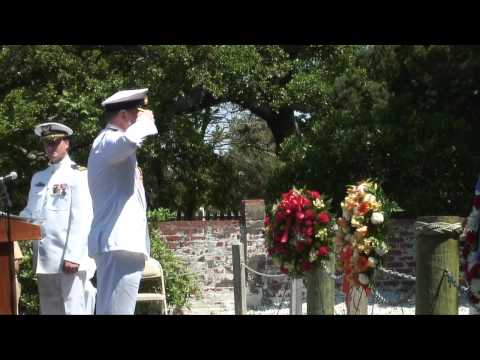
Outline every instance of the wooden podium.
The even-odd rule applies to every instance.
[[[4,214],[0,214],[0,314],[14,314],[16,305],[15,300],[15,286],[14,259],[13,242],[9,242],[7,218]],[[32,224],[26,218],[10,215],[10,232],[12,241],[37,240],[41,240],[41,229],[39,225]]]

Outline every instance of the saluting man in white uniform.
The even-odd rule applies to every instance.
[[[89,186],[92,198],[94,216],[89,237],[89,255],[95,259],[97,267],[97,301],[96,314],[134,314],[139,285],[146,260],[150,253],[150,242],[147,225],[145,192],[140,171],[137,164],[136,152],[146,137],[158,133],[152,111],[140,109],[146,104],[147,89],[119,91],[101,103],[106,110],[107,125],[94,140],[88,162],[88,174]]]
[[[20,215],[37,219],[42,227],[42,239],[34,242],[33,261],[38,280],[38,286],[40,301],[40,313],[44,315],[74,315],[93,314],[95,290],[90,282],[95,266],[94,260],[88,257],[88,235],[93,215],[86,168],[77,165],[69,158],[70,137],[73,133],[72,129],[60,123],[49,122],[37,126],[33,132],[40,137],[49,161],[48,168],[33,175],[27,205]]]

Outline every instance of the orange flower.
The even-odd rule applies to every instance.
[[[371,208],[370,205],[370,203],[366,202],[362,202],[358,207],[357,211],[358,215],[364,215],[368,213]]]

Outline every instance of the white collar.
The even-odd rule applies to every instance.
[[[60,161],[56,163],[49,163],[49,167],[54,171],[55,171],[62,167],[70,165],[72,162],[68,154],[69,153],[67,153],[64,158]]]
[[[124,132],[124,130],[117,126],[111,123],[108,123],[106,127],[106,129],[117,130],[123,132]]]

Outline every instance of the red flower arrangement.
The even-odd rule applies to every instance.
[[[298,190],[294,188],[288,192],[282,194],[282,199],[273,206],[269,215],[265,218],[264,223],[266,230],[266,242],[268,254],[273,258],[274,263],[280,266],[281,271],[291,276],[300,277],[318,267],[323,260],[327,260],[333,251],[332,228],[333,222],[329,210],[330,201],[325,199],[318,191]]]

